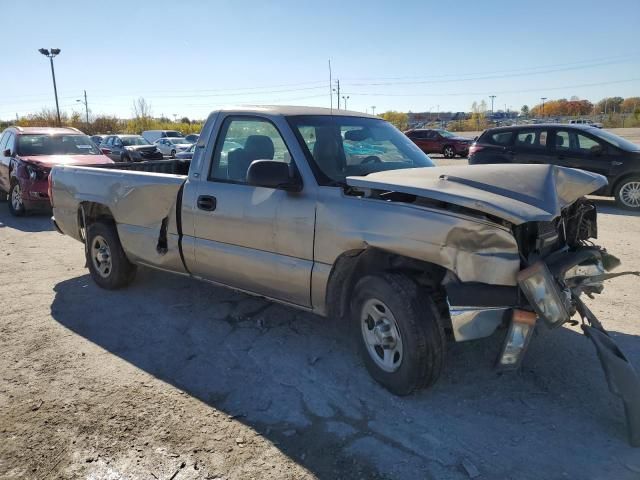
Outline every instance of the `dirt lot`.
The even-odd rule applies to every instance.
[[[84,266],[82,245],[51,230],[47,216],[12,219],[5,204],[0,204],[0,376],[0,478],[181,479],[228,478],[462,479],[471,478],[504,479],[640,479],[640,450],[627,446],[622,404],[608,392],[593,346],[576,328],[564,327],[552,332],[541,329],[533,341],[520,373],[497,375],[492,369],[503,334],[477,342],[449,345],[446,371],[436,387],[407,398],[396,398],[377,386],[368,376],[343,325],[181,277],[141,269],[130,289],[114,292],[101,291],[91,282]],[[604,294],[589,303],[633,363],[640,367],[639,279],[626,277],[610,280]],[[600,200],[600,243],[622,258],[626,269],[639,270],[640,216],[616,210],[610,200]]]

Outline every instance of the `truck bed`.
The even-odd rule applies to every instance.
[[[119,170],[139,171],[148,172],[161,173],[186,176],[188,173],[191,161],[190,159],[171,159],[169,160],[146,161],[138,162],[118,162],[111,164],[99,165],[95,167]]]

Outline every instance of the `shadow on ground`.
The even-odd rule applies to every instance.
[[[45,213],[31,214],[21,217],[15,217],[9,213],[9,211],[6,200],[5,202],[0,202],[0,229],[7,227],[26,232],[34,232],[50,231],[54,229],[51,223],[51,213]]]
[[[621,216],[640,216],[640,211],[629,210],[618,207],[615,202],[614,198],[596,197],[591,198],[595,203],[599,213]]]
[[[355,459],[366,477],[469,479],[461,465],[464,461],[476,466],[484,478],[634,478],[617,460],[618,456],[638,454],[626,445],[623,411],[617,400],[609,394],[592,346],[586,338],[567,327],[535,336],[521,373],[498,375],[492,369],[504,332],[482,341],[449,345],[446,372],[434,388],[405,398],[395,397],[376,385],[368,376],[344,325],[186,278],[142,270],[133,285],[125,291],[101,291],[85,276],[58,283],[51,309],[53,318],[74,332],[141,369],[220,410],[229,413],[279,445],[279,449],[321,479],[350,478]],[[616,333],[616,339],[636,365],[640,360],[638,338]]]

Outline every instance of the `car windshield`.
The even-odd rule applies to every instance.
[[[125,146],[146,145],[150,145],[150,143],[142,137],[140,136],[133,136],[131,137],[120,137],[123,145]]]
[[[628,151],[640,151],[640,145],[635,144],[608,131],[596,128],[591,128],[593,129],[589,129],[589,133],[606,141],[621,149]]]
[[[297,116],[287,118],[306,150],[319,183],[325,185],[344,184],[346,177],[365,175],[379,171],[434,166],[433,162],[407,137],[386,121],[369,118],[321,115],[323,116]]]
[[[437,130],[438,133],[442,136],[446,138],[452,138],[456,136],[456,135],[452,133],[445,130]]]
[[[173,137],[182,138],[183,136],[183,134],[181,132],[177,131],[166,131],[166,137]]]
[[[88,136],[75,134],[66,135],[30,134],[18,135],[17,150],[17,154],[23,156],[54,155],[101,155],[100,151]]]

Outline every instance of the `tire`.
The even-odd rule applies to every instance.
[[[421,388],[432,386],[440,376],[443,366],[446,346],[444,330],[437,307],[426,291],[405,275],[397,274],[384,274],[362,278],[355,286],[352,307],[352,315],[357,331],[362,358],[369,373],[377,382],[396,395],[408,395]],[[386,348],[381,348],[386,341]],[[378,345],[371,345],[379,341]]]
[[[11,186],[9,191],[8,198],[8,204],[9,210],[12,215],[18,217],[26,215],[26,209],[24,205],[21,188],[19,182],[15,181]]]
[[[130,155],[123,155],[121,158],[121,162],[130,162],[132,161],[130,157],[128,156]]]
[[[171,150],[170,154],[170,158],[175,158],[176,154],[176,151],[175,150]]]
[[[454,158],[456,154],[455,155],[455,150],[453,146],[449,145],[445,145],[442,151],[442,153],[446,159],[450,159]]]
[[[92,278],[97,285],[108,290],[118,289],[126,286],[133,281],[136,271],[136,266],[129,262],[122,248],[115,226],[100,222],[90,224],[87,230],[86,260]]]
[[[617,184],[614,191],[614,196],[618,207],[630,210],[640,210],[640,176],[633,176],[624,179]]]

